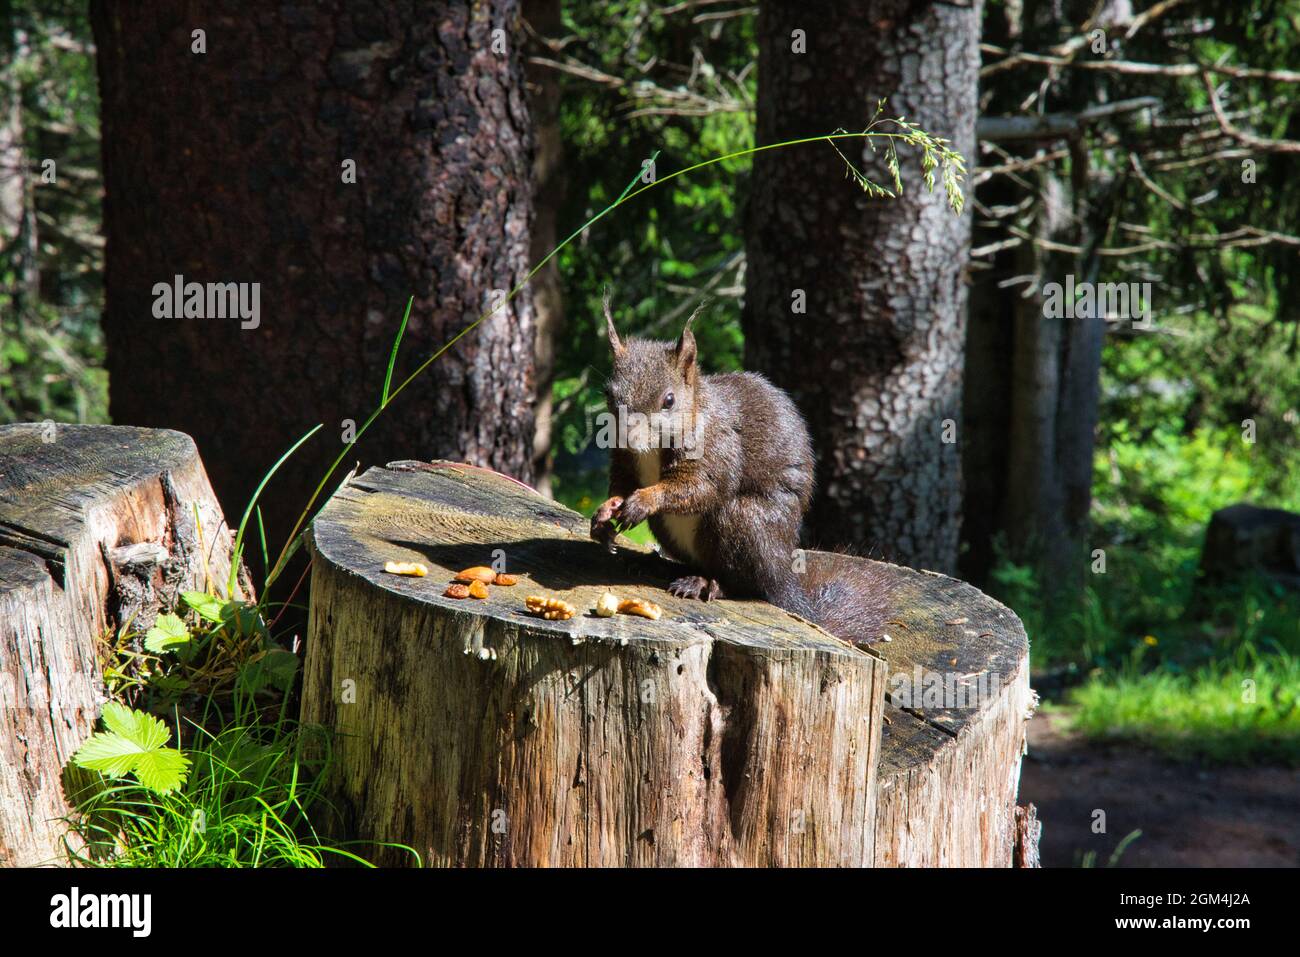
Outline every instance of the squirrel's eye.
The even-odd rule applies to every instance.
[[[668,410],[672,408],[675,400],[672,391],[665,393],[662,403],[663,410]]]

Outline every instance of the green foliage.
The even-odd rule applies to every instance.
[[[133,773],[143,787],[157,794],[165,794],[179,788],[184,781],[189,762],[178,750],[165,747],[172,734],[158,719],[115,702],[109,702],[103,709],[102,720],[106,730],[95,733],[73,756],[73,763],[82,768],[101,772],[111,778],[120,778]]]
[[[183,620],[173,613],[165,613],[159,616],[154,624],[145,634],[144,647],[150,652],[158,654],[188,646],[190,641],[190,633]]]
[[[1143,832],[1139,829],[1135,829],[1121,839],[1107,860],[1106,867],[1111,868],[1117,867],[1124,853],[1132,843],[1141,837]],[[1096,864],[1097,853],[1094,849],[1084,853],[1080,860],[1080,868],[1094,868]]]
[[[191,771],[181,787],[164,793],[128,782],[88,790],[79,800],[68,843],[69,855],[76,864],[105,867],[321,867],[331,858],[366,865],[366,860],[349,849],[322,840],[311,822],[329,811],[316,784],[329,766],[329,743],[322,730],[300,727],[282,720],[270,724],[234,723],[213,734],[195,725],[192,744],[185,750]]]
[[[189,624],[179,613],[162,613],[142,637],[128,624],[113,637],[103,675],[110,694],[157,714],[169,714],[179,709],[184,715],[199,716],[214,699],[228,701],[238,692],[251,701],[261,693],[288,693],[296,678],[299,658],[273,640],[262,605],[224,598],[206,592],[184,591],[180,598],[192,615]],[[273,706],[278,697],[267,698],[267,706]]]
[[[1271,339],[1256,310],[1232,310],[1224,325],[1205,317],[1173,326],[1167,334],[1109,340],[1104,354],[1102,418],[1094,472],[1092,542],[1106,550],[1106,573],[1093,575],[1082,599],[1060,620],[1049,620],[1032,570],[1003,559],[994,575],[996,593],[1021,615],[1032,637],[1035,668],[1086,674],[1087,682],[1069,695],[1077,728],[1096,738],[1138,741],[1176,756],[1221,761],[1296,761],[1300,751],[1300,714],[1296,710],[1297,660],[1300,655],[1300,597],[1261,577],[1212,588],[1197,579],[1205,528],[1214,511],[1243,500],[1300,511],[1300,449],[1294,441],[1295,410],[1300,407],[1300,359]],[[1255,443],[1245,441],[1241,422],[1248,417],[1258,425]]]
[[[849,160],[832,140],[831,144],[844,162],[852,179],[871,197],[892,199],[902,195],[904,189],[897,149],[900,142],[920,151],[923,179],[929,192],[934,190],[936,170],[940,172],[950,207],[959,215],[964,207],[965,199],[961,186],[966,172],[965,161],[961,154],[950,147],[949,140],[933,136],[901,117],[891,118],[882,116],[886,101],[882,99],[878,103],[876,112],[865,132],[881,131],[896,128],[885,141],[886,166],[891,175],[893,190],[886,188],[872,181]],[[874,140],[868,139],[867,143],[874,152],[876,148]]]
[[[1245,645],[1233,661],[1208,662],[1189,672],[1166,667],[1147,672],[1133,669],[1088,682],[1073,693],[1072,700],[1077,707],[1075,727],[1098,740],[1126,740],[1148,745],[1178,758],[1197,758],[1226,763],[1272,762],[1300,766],[1300,657],[1279,649],[1262,655]]]
[[[599,304],[606,285],[613,291],[614,311],[624,334],[668,339],[677,335],[685,318],[704,295],[711,299],[694,326],[705,372],[735,371],[743,365],[739,291],[744,244],[738,220],[748,195],[749,157],[741,157],[706,167],[635,198],[635,209],[600,221],[586,238],[562,251],[557,262],[563,286],[565,330],[553,388],[557,488],[603,484],[582,473],[603,473],[604,457],[586,454],[593,440],[595,416],[604,409],[602,386],[610,370]],[[701,82],[710,95],[733,97],[738,104],[752,103],[756,90],[752,66],[754,38],[752,18],[746,17],[711,25],[693,23],[688,15],[666,16],[629,1],[596,6],[565,5],[565,32],[577,38],[572,55],[610,75],[628,78],[623,86],[598,86],[577,77],[562,76],[561,125],[567,186],[560,222],[581,222],[616,198],[609,185],[612,170],[636,170],[657,149],[657,175],[753,147],[753,114],[747,109],[689,112],[637,99],[638,84],[647,76],[673,90],[684,87],[692,71],[678,69],[672,54],[688,59],[697,48],[710,67]],[[560,499],[576,506],[578,497]]]
[[[191,621],[176,613],[162,613],[143,637],[144,651],[135,650],[141,636],[126,629],[118,637],[105,674],[111,692],[136,701],[145,711],[114,701],[104,706],[104,731],[95,734],[73,757],[72,767],[99,773],[90,781],[68,775],[76,813],[69,819],[68,855],[77,864],[115,867],[320,867],[331,857],[366,864],[353,849],[321,840],[313,823],[330,812],[317,785],[332,756],[325,729],[300,727],[285,717],[299,663],[297,656],[274,642],[261,606],[190,590],[181,596]],[[166,747],[173,733],[148,711],[179,713],[178,747]]]
[[[0,123],[9,121],[8,103],[17,99],[22,150],[0,155],[0,178],[12,176],[15,165],[27,176],[22,222],[16,233],[10,228],[0,229],[0,423],[16,421],[99,422],[107,421],[107,378],[103,370],[105,355],[99,324],[102,296],[102,241],[100,237],[100,205],[98,89],[85,5],[67,0],[13,0],[0,11]],[[54,160],[54,182],[46,182],[44,160]]]

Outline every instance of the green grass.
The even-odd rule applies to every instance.
[[[214,734],[194,725],[186,754],[192,766],[182,790],[162,795],[126,778],[110,780],[98,775],[87,775],[67,844],[74,863],[102,867],[322,867],[331,859],[365,865],[365,858],[344,847],[320,839],[311,820],[331,812],[315,784],[327,767],[329,750],[323,731],[280,722],[269,725],[233,724]]]
[[[74,810],[67,820],[67,855],[74,864],[103,867],[320,867],[332,860],[364,865],[368,844],[342,845],[321,838],[316,829],[333,812],[320,789],[333,757],[327,730],[288,719],[298,659],[271,637],[271,621],[257,605],[198,592],[184,592],[180,607],[163,615],[143,634],[127,625],[106,641],[102,666],[114,707],[105,707],[104,728],[79,750],[65,770],[65,786]]]
[[[1144,673],[1099,676],[1074,691],[1070,699],[1077,708],[1072,726],[1093,739],[1127,741],[1149,746],[1178,759],[1196,758],[1219,763],[1277,763],[1300,767],[1300,658],[1283,652],[1257,656],[1248,665],[1209,663],[1189,672],[1177,673],[1164,668]]]

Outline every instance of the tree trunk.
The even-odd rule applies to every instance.
[[[530,255],[534,264],[546,257],[559,242],[557,226],[566,186],[562,163],[563,149],[559,116],[561,93],[559,74],[554,68],[529,64],[526,70],[529,88],[529,101],[537,145],[533,166],[533,190],[536,204]],[[536,368],[535,431],[533,449],[533,485],[550,498],[553,460],[553,409],[552,392],[556,360],[564,325],[562,292],[557,259],[553,259],[531,280],[536,330],[535,360]],[[563,31],[561,0],[524,0],[523,16],[541,39],[556,39]],[[550,52],[541,41],[529,45],[545,56]]]
[[[193,442],[181,433],[106,426],[60,426],[37,424],[0,426],[0,866],[30,866],[61,861],[63,827],[57,819],[70,813],[60,778],[66,763],[91,732],[105,698],[101,672],[102,639],[129,621],[141,633],[151,626],[160,608],[174,607],[179,592],[227,581],[233,542]]]
[[[273,528],[290,524],[349,433],[379,402],[389,352],[409,296],[416,297],[393,385],[525,278],[531,213],[529,124],[520,61],[517,1],[363,4],[106,2],[92,4],[103,107],[107,300],[104,318],[113,416],[117,422],[168,425],[191,433],[203,451],[222,502],[241,511],[264,470],[307,428],[324,421],[324,434],[293,457],[269,487],[262,509]],[[526,478],[531,471],[533,314],[527,290],[442,356],[369,432],[357,455],[452,454]],[[181,274],[188,283],[260,283],[257,326],[242,318],[155,318],[156,287]]]
[[[1046,172],[1038,174],[1040,195],[1051,199],[1039,203],[1026,230],[1039,242],[1022,244],[982,275],[968,342],[967,373],[977,417],[968,413],[967,464],[973,469],[967,485],[970,547],[962,572],[979,581],[991,568],[993,556],[989,535],[1004,528],[1009,558],[1035,567],[1050,605],[1064,609],[1080,595],[1087,568],[1094,439],[1098,413],[1100,369],[1105,320],[1098,316],[1059,318],[1046,316],[1044,294],[1047,283],[1096,283],[1099,273],[1098,257],[1087,253],[1104,233],[1110,206],[1104,198],[1094,207],[1078,195],[1083,179],[1068,193]],[[1084,256],[1048,252],[1041,244],[1049,241],[1082,246]],[[999,282],[1014,276],[1028,282],[1028,288],[998,289]]]
[[[964,546],[959,565],[961,577],[983,588],[996,561],[995,546],[999,533],[1004,531],[1010,437],[1009,421],[1012,402],[1011,359],[1015,341],[1014,312],[1019,289],[999,287],[1002,280],[1016,276],[1014,266],[1016,250],[1002,250],[994,256],[991,269],[974,273],[970,297],[970,314],[964,362],[963,433],[967,440],[961,443],[962,471],[964,482],[963,512],[961,532]]]
[[[333,770],[325,785],[341,817],[330,824],[340,836],[409,845],[428,863],[445,866],[840,865],[1011,864],[1016,789],[1028,696],[1028,644],[1015,616],[962,582],[884,565],[896,596],[893,639],[870,651],[856,648],[763,601],[685,601],[665,592],[676,566],[622,539],[616,558],[588,539],[588,521],[504,477],[443,462],[372,469],[336,493],[313,525],[311,609],[303,692],[303,719],[334,731]],[[521,580],[514,587],[492,585],[487,600],[447,598],[443,592],[455,571],[498,560]],[[662,605],[662,618],[595,617],[589,611],[605,590]],[[524,612],[524,599],[532,593],[560,597],[578,610],[570,620],[544,621]],[[932,700],[922,693],[935,682],[973,682],[965,698]],[[425,562],[429,576],[404,578],[382,571],[387,560]],[[809,564],[866,562],[848,555],[809,552]],[[410,863],[403,851],[379,849],[383,863]]]
[[[981,198],[988,207],[1015,207],[1031,191],[1035,203],[1015,221],[1033,241],[997,253],[989,270],[980,271],[973,297],[966,366],[967,440],[963,447],[966,488],[962,574],[977,582],[985,581],[994,563],[993,535],[1003,529],[1008,557],[1034,568],[1050,609],[1066,612],[1081,595],[1088,565],[1091,490],[1105,320],[1101,317],[1048,318],[1044,308],[1044,285],[1097,282],[1102,268],[1096,249],[1104,243],[1115,208],[1115,184],[1090,175],[1089,154],[1098,145],[1089,139],[1089,125],[1078,123],[1056,131],[1045,125],[1029,139],[1016,138],[1025,157],[1038,148],[1070,147],[1069,188],[1049,165],[1016,177],[996,176],[982,188]],[[1062,14],[1042,8],[1005,25],[992,21],[992,43],[1036,49],[1057,41]],[[1076,118],[1098,103],[1115,103],[1109,77],[1073,78],[1056,89],[1053,105]],[[986,91],[992,111],[1015,111],[1027,92],[1005,73]],[[1007,239],[1004,228],[985,229],[979,244]],[[1067,11],[1066,22],[1079,22],[1089,14],[1086,5]],[[1047,249],[1048,241],[1080,248],[1080,256]]]
[[[900,147],[905,191],[897,200],[870,199],[846,182],[843,161],[827,144],[763,152],[755,157],[747,242],[746,362],[792,393],[810,421],[820,467],[820,492],[808,521],[812,538],[822,544],[853,542],[912,564],[949,571],[956,565],[961,495],[958,435],[945,438],[945,423],[960,424],[969,218],[951,213],[942,187],[930,194],[922,184],[919,157]],[[974,151],[980,6],[879,0],[860,6],[816,0],[802,4],[762,3],[758,22],[759,74],[756,141],[761,144],[867,126],[881,97],[888,97],[884,115],[900,117],[949,140],[969,161]],[[890,182],[881,150],[848,140],[844,154],[877,183]],[[806,30],[807,53],[792,52],[795,30]],[[791,309],[798,295],[806,295],[806,316]]]
[[[39,294],[38,238],[36,212],[31,179],[30,159],[27,152],[23,105],[23,92],[20,70],[30,65],[27,34],[19,26],[10,3],[0,3],[0,276],[7,272],[12,275],[0,290],[13,321],[21,322],[36,306]]]

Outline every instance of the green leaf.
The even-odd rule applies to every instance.
[[[159,719],[116,702],[111,702],[104,706],[102,717],[106,731],[97,732],[73,755],[72,762],[78,767],[98,771],[112,777],[122,777],[133,771],[142,785],[160,794],[178,789],[184,782],[190,761],[179,751],[165,746],[171,737],[171,731]]]
[[[181,599],[203,618],[216,623],[222,623],[222,609],[226,603],[221,599],[206,592],[192,591],[181,592]]]
[[[137,745],[118,735],[104,732],[97,732],[75,753],[73,760],[77,766],[92,770],[100,771],[112,777],[123,777],[135,768],[141,751]]]
[[[163,794],[179,789],[185,781],[190,762],[188,758],[179,751],[170,747],[141,754],[135,768],[135,774],[142,785],[157,793]]]
[[[146,713],[134,710],[118,702],[110,702],[103,708],[102,719],[108,731],[137,745],[140,750],[149,750],[162,746],[170,739],[171,733],[160,720]]]
[[[260,610],[257,605],[237,600],[232,600],[223,604],[220,611],[220,620],[224,625],[231,626],[239,636],[248,637],[259,635],[265,638],[269,637],[269,631],[260,614]]]
[[[144,644],[146,649],[157,654],[162,654],[178,646],[188,644],[190,637],[187,627],[182,619],[172,613],[166,613],[159,616],[154,625],[146,633]]]
[[[246,664],[240,674],[240,682],[246,692],[255,693],[271,686],[283,691],[288,691],[291,687],[299,666],[299,661],[297,656],[285,649],[276,647]]]

